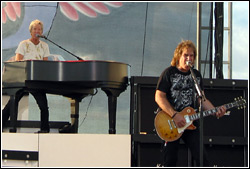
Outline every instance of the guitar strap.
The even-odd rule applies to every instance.
[[[160,152],[164,152],[165,149],[167,145],[167,141],[163,140],[160,150]]]
[[[159,106],[156,111],[153,112],[156,114],[160,111],[162,110]]]
[[[193,94],[192,92],[193,96],[193,102],[195,110],[197,107],[197,98],[195,92],[196,94],[195,90],[196,91],[195,87],[195,83],[193,83]]]

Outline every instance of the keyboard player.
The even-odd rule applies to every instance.
[[[29,39],[21,41],[16,51],[16,55],[14,60],[16,61],[31,60],[48,60],[48,55],[50,55],[49,48],[48,44],[40,40],[39,36],[37,35],[42,35],[43,31],[43,23],[39,20],[34,20],[29,24],[29,29],[31,37]],[[41,122],[40,131],[37,132],[39,133],[49,133],[50,129],[49,124],[49,111],[47,98],[45,92],[38,90],[34,90],[36,91],[29,91],[34,97],[36,101],[41,112]],[[9,99],[9,101],[5,107],[2,112],[2,127],[4,128],[10,116],[10,111],[11,105]],[[19,103],[25,92],[21,90],[17,93],[16,98]]]

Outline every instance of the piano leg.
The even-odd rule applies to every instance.
[[[77,91],[81,93],[75,93],[63,95],[64,96],[68,98],[70,102],[71,108],[71,125],[66,125],[62,127],[59,129],[59,133],[78,133],[79,114],[79,104],[83,98],[87,97],[85,96],[93,95],[94,93],[94,89],[92,88],[85,88],[87,89],[82,89],[79,91]]]
[[[78,133],[78,129],[79,117],[79,101],[78,101],[75,99],[69,98],[71,106],[71,130],[72,133]]]
[[[78,99],[68,98],[70,102],[71,108],[71,123],[70,125],[66,125],[59,129],[59,133],[78,133],[78,129],[79,117],[79,103],[81,100],[79,101]]]
[[[123,90],[119,89],[102,88],[103,91],[107,94],[108,98],[108,103],[109,119],[109,134],[116,134],[116,114],[117,102],[117,98]]]
[[[59,133],[78,133],[79,114],[79,104],[83,98],[91,94],[93,94],[93,89],[88,89],[87,91],[86,89],[86,94],[65,96],[66,98],[67,96],[70,102],[71,108],[71,125],[66,125],[59,129]]]
[[[117,97],[113,96],[108,96],[108,102],[109,118],[109,134],[116,134],[116,113],[117,101]]]

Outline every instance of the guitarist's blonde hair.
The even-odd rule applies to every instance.
[[[179,43],[176,48],[174,52],[174,55],[171,62],[171,66],[176,66],[174,67],[178,66],[179,62],[179,60],[182,54],[184,49],[188,49],[189,48],[193,49],[194,55],[194,61],[196,58],[197,52],[196,48],[194,44],[191,40],[185,40],[187,41],[181,40],[183,41]]]

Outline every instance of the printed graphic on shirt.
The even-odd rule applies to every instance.
[[[171,97],[173,98],[174,108],[176,110],[182,111],[185,107],[193,105],[193,80],[191,74],[187,75],[185,75],[176,73],[172,75],[171,74],[170,79],[172,86],[170,90],[171,92]],[[197,77],[197,80],[200,85],[200,79],[201,78]]]
[[[18,53],[24,56],[23,60],[43,60],[43,57],[45,57],[49,55],[49,49],[48,45],[44,42],[40,41],[40,43],[36,45],[32,43],[29,39],[21,41],[15,53]]]

